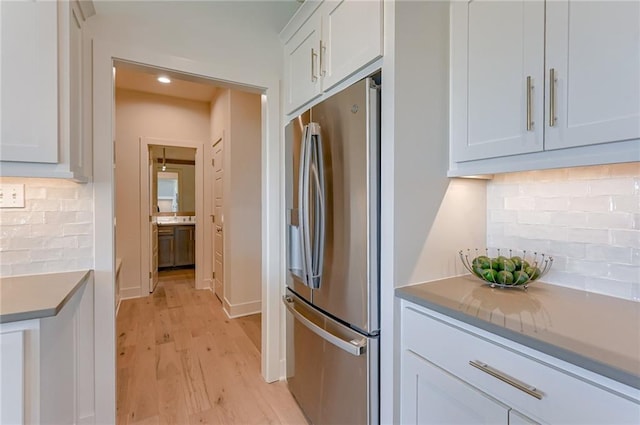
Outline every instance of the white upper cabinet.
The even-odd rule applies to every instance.
[[[327,0],[323,2],[307,1],[283,31],[281,36],[285,42],[284,47],[285,112],[290,113],[319,96],[383,55],[383,2],[379,0],[345,0],[339,1]]]
[[[461,161],[539,151],[543,149],[543,136],[544,26],[544,3],[519,1],[500,2],[492,1],[475,1],[471,2],[453,2],[452,70],[452,138],[455,159]]]
[[[528,169],[582,165],[639,160],[638,147],[640,130],[640,1],[493,1],[476,0],[451,3],[451,75],[450,138],[453,175],[464,175],[463,169],[492,173]],[[562,148],[580,148],[571,151]]]
[[[320,17],[315,15],[305,23],[285,45],[286,104],[289,111],[313,99],[321,94],[321,84],[319,76],[320,34]]]
[[[91,130],[90,55],[90,44],[83,36],[83,23],[88,16],[94,13],[93,6],[90,2],[37,0],[0,2],[0,43],[2,54],[0,69],[0,176],[22,176],[71,178],[80,181],[89,181],[91,174]]]
[[[547,81],[549,103],[556,110],[548,109],[545,136],[545,149],[554,149],[640,138],[640,1],[549,1],[546,5],[547,11],[546,32],[547,40],[546,55]],[[550,80],[552,71],[555,75],[555,85]]]
[[[58,121],[56,112],[58,108],[58,85],[57,6],[55,2],[45,1],[28,2],[24,1],[2,1],[0,5],[0,44],[2,53],[0,73],[1,112],[0,131],[0,158],[4,161],[24,161],[54,163],[58,162]]]
[[[382,56],[383,47],[382,12],[382,1],[353,1],[345,0],[339,1],[327,0],[322,5],[320,10],[322,17],[322,38],[320,68],[322,78],[323,90],[329,89],[363,66]]]

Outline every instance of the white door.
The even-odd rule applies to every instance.
[[[320,32],[320,23],[319,14],[314,14],[294,35],[284,46],[285,56],[285,63],[286,111],[291,112],[321,94],[321,89],[319,64]]]
[[[408,350],[403,352],[402,363],[401,404],[401,424],[507,424],[509,408],[471,386],[428,361]]]
[[[452,40],[451,63],[452,74],[451,139],[453,160],[457,162],[539,151],[543,150],[544,66],[544,1],[478,1],[469,2],[452,2]]]
[[[547,20],[546,73],[549,101],[555,107],[554,122],[550,122],[552,110],[546,112],[545,150],[640,138],[640,1],[569,1],[547,1]],[[552,69],[555,74],[555,84],[551,86],[550,75]],[[552,87],[555,91],[553,98],[550,91]]]
[[[214,201],[214,221],[213,225],[214,229],[213,233],[214,247],[214,279],[215,293],[221,301],[224,301],[224,244],[223,223],[224,219],[223,214],[223,180],[224,176],[223,157],[223,139],[221,139],[213,146],[214,152],[213,158],[214,178],[214,191],[213,195]]]
[[[154,291],[158,283],[158,231],[157,223],[151,218],[155,215],[155,211],[157,207],[157,174],[155,169],[153,156],[149,150],[149,161],[148,165],[149,175],[149,198],[148,202],[149,228],[149,233],[150,237],[149,244],[149,248],[150,255],[149,260],[149,291],[150,293]]]

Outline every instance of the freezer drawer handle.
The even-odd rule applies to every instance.
[[[501,371],[490,366],[483,362],[477,360],[473,360],[468,363],[474,367],[518,389],[539,400],[543,399],[543,394],[533,386],[527,384],[502,372]]]
[[[367,342],[365,338],[357,340],[346,341],[324,329],[318,326],[305,317],[295,309],[293,298],[284,295],[283,301],[289,312],[306,327],[317,335],[341,349],[355,356],[362,356],[366,351]]]

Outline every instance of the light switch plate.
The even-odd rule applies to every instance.
[[[0,208],[25,208],[24,184],[0,184]]]

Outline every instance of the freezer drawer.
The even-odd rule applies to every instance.
[[[377,338],[368,338],[325,316],[288,291],[288,295],[283,299],[288,311],[287,318],[287,379],[289,388],[307,417],[314,424],[375,424],[379,423],[378,380],[379,369],[378,364],[379,351]]]

